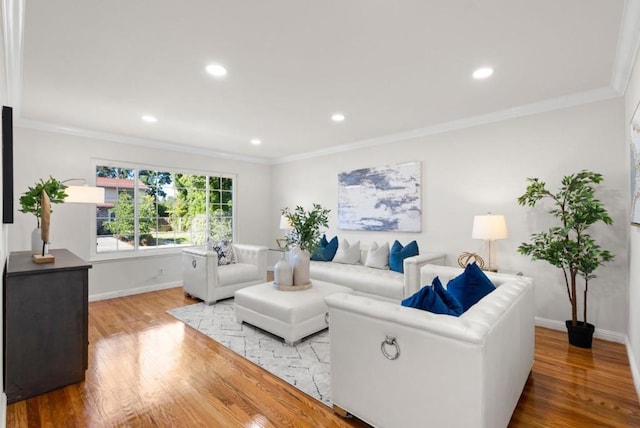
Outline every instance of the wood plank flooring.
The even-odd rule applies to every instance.
[[[90,303],[89,316],[89,368],[84,382],[9,405],[7,411],[7,427],[110,427],[117,426],[140,427],[154,426],[167,427],[365,427],[364,423],[354,419],[342,419],[324,405],[244,359],[165,313],[166,310],[196,302],[183,295],[181,287],[128,297]],[[537,327],[535,365],[509,427],[640,427],[640,405],[634,389],[624,345],[596,340],[591,351],[568,346],[565,333]]]

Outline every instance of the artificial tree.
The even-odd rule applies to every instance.
[[[532,235],[530,243],[523,243],[517,248],[521,254],[530,256],[534,260],[543,260],[563,270],[566,288],[572,311],[570,324],[574,328],[583,327],[591,330],[586,348],[590,346],[593,327],[587,321],[587,301],[589,280],[595,278],[594,272],[606,262],[613,260],[614,256],[611,252],[602,248],[587,231],[589,227],[601,221],[610,226],[613,222],[602,202],[595,197],[595,185],[601,183],[604,178],[601,174],[585,170],[563,177],[561,186],[555,194],[546,189],[546,184],[537,178],[528,178],[528,185],[525,193],[517,199],[519,204],[534,207],[538,201],[547,198],[553,200],[553,208],[549,211],[561,224]],[[583,322],[578,322],[577,281],[578,274],[584,278],[583,306]],[[571,328],[569,341],[572,343]],[[569,320],[566,325],[569,329]]]

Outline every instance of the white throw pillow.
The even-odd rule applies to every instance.
[[[365,263],[365,266],[380,269],[389,269],[388,261],[389,259],[389,244],[385,242],[382,246],[378,246],[377,242],[374,241],[371,245],[368,251],[367,256]]]
[[[360,260],[360,241],[350,245],[346,239],[343,239],[340,243],[337,251],[332,261],[334,262],[346,264],[357,264]]]

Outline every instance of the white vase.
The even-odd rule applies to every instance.
[[[278,261],[274,267],[274,280],[275,284],[282,286],[289,286],[293,285],[293,270],[290,264],[286,260],[284,251],[282,258]]]
[[[293,285],[297,286],[300,285],[305,285],[310,283],[310,253],[306,250],[302,250],[296,247],[293,251],[292,259],[293,269]]]
[[[42,244],[43,242],[41,236],[41,229],[38,227],[32,231],[31,238],[31,246],[32,254],[42,254]]]

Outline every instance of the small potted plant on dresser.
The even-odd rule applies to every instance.
[[[65,189],[68,187],[53,177],[50,176],[45,182],[42,178],[32,186],[28,187],[28,190],[22,194],[19,200],[21,206],[20,211],[24,213],[32,213],[36,218],[36,227],[33,231],[31,237],[32,253],[36,254],[40,252],[42,242],[41,240],[40,221],[42,217],[42,191],[46,192],[49,198],[51,204],[62,203],[67,196]]]
[[[528,178],[528,185],[525,193],[518,198],[518,204],[533,207],[540,200],[547,198],[553,200],[553,207],[549,212],[559,221],[559,225],[551,227],[547,230],[531,235],[531,243],[523,243],[517,248],[521,254],[530,256],[534,260],[544,260],[563,270],[567,294],[571,305],[571,320],[566,321],[569,343],[582,348],[591,348],[595,326],[587,322],[587,306],[588,288],[590,281],[595,278],[594,272],[606,262],[612,261],[614,256],[611,252],[602,248],[587,231],[591,225],[601,222],[611,226],[613,222],[602,202],[595,197],[595,185],[604,180],[601,174],[583,170],[579,172],[563,177],[561,186],[556,193],[552,193],[546,188],[546,184],[537,178]],[[582,321],[578,321],[577,284],[579,275],[584,279]]]
[[[294,286],[310,284],[310,256],[318,247],[321,237],[320,227],[328,227],[328,215],[330,210],[323,207],[319,204],[314,203],[313,208],[309,211],[305,211],[303,207],[297,206],[293,211],[286,207],[282,209],[282,213],[288,220],[290,224],[291,230],[286,237],[287,243],[292,248],[293,282]]]

